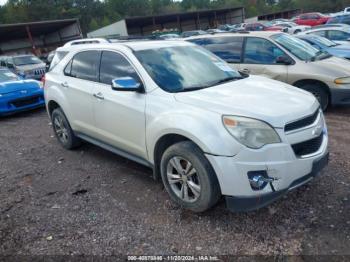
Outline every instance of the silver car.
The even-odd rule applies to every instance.
[[[12,71],[17,74],[26,79],[32,79],[41,80],[45,73],[45,68],[46,64],[34,55],[18,55],[16,56],[10,56],[6,58],[4,65]]]

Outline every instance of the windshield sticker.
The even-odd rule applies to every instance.
[[[214,63],[214,64],[223,71],[226,72],[234,72],[234,71],[231,67],[224,63],[220,62],[218,62]]]

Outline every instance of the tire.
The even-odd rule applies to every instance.
[[[81,140],[77,137],[75,135],[65,115],[61,109],[59,108],[58,108],[53,111],[51,116],[53,129],[56,137],[60,144],[66,149],[70,150],[75,148],[81,145]]]
[[[183,208],[196,212],[203,212],[211,208],[217,203],[221,196],[220,187],[215,173],[209,162],[200,149],[193,143],[189,141],[184,141],[170,146],[164,153],[161,159],[160,167],[162,180],[164,185],[172,200]]]
[[[305,84],[307,85],[298,86],[299,88],[309,92],[313,94],[316,97],[320,104],[323,111],[326,111],[328,107],[330,102],[330,98],[328,92],[323,87],[316,84]]]

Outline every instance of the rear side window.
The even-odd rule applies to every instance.
[[[66,51],[57,51],[54,56],[50,65],[50,67],[49,71],[51,71],[62,59],[63,61],[63,58],[69,53]]]
[[[208,38],[198,39],[191,41],[193,42],[204,47],[218,56],[222,59],[229,63],[237,63],[241,62],[241,57],[243,42],[243,37],[217,37],[213,38]]]
[[[111,84],[113,79],[124,77],[131,77],[138,81],[140,81],[138,75],[133,67],[126,58],[125,58],[121,55],[117,53],[108,51],[104,51],[102,54],[100,70],[100,82],[106,84],[110,85]]]
[[[278,47],[274,44],[268,40],[262,38],[248,37],[247,38],[244,56],[244,63],[251,64],[276,64],[276,59],[281,56],[285,55],[283,51]]]
[[[345,41],[349,39],[350,38],[350,34],[342,31],[336,30],[329,30],[328,33],[328,37],[330,40],[339,41]]]
[[[65,74],[69,76],[81,79],[92,81],[98,81],[98,71],[100,59],[100,52],[98,51],[83,51],[83,52],[76,54],[71,62],[67,66],[65,70]]]
[[[320,30],[322,31],[316,31],[311,33],[322,37],[326,37],[326,31],[324,30]]]

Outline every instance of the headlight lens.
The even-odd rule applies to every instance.
[[[340,78],[334,80],[336,81],[333,81],[337,84],[350,84],[350,77],[343,77],[345,78]]]
[[[223,116],[223,123],[225,127],[231,135],[241,143],[249,148],[258,149],[262,147],[267,144],[280,143],[281,141],[279,136],[273,128],[265,122],[254,119],[244,117],[234,116]]]

